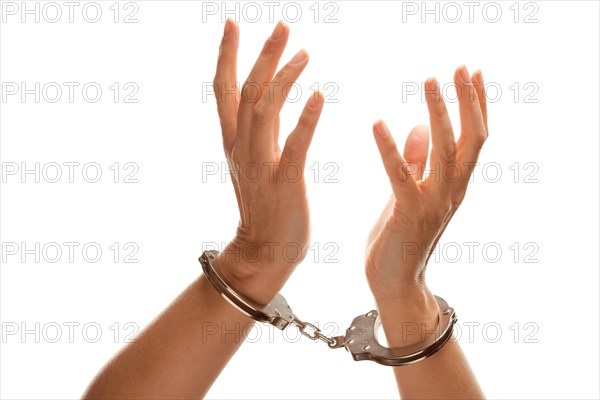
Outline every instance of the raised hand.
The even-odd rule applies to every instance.
[[[456,142],[444,100],[441,96],[438,83],[434,78],[427,80],[425,86],[427,104],[430,116],[432,147],[430,158],[429,174],[423,179],[428,154],[429,134],[427,127],[417,125],[407,137],[403,156],[399,153],[395,141],[383,121],[376,122],[373,128],[375,139],[392,186],[393,195],[370,234],[366,255],[366,276],[379,308],[385,329],[386,320],[395,321],[395,327],[403,322],[426,326],[429,330],[437,321],[437,305],[425,282],[425,271],[429,257],[447,225],[464,198],[469,180],[480,151],[488,135],[486,102],[483,90],[483,79],[479,70],[471,78],[465,66],[456,69],[454,80],[459,99],[460,119],[460,137]],[[417,331],[413,337],[396,342],[396,346],[407,346],[420,341],[422,335]]]
[[[222,273],[239,291],[258,303],[268,303],[287,279],[293,270],[304,258],[308,249],[310,235],[308,202],[303,174],[307,152],[323,106],[323,95],[317,92],[308,100],[296,127],[288,137],[282,152],[278,144],[279,130],[279,114],[285,102],[289,89],[308,63],[308,53],[302,49],[276,74],[278,63],[288,40],[289,28],[280,21],[264,46],[240,93],[237,83],[237,52],[239,41],[239,28],[232,20],[228,20],[225,27],[214,84],[225,152],[231,170],[236,171],[233,180],[240,216],[240,222],[235,237],[216,261]]]

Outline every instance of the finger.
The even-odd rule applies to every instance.
[[[456,70],[454,78],[456,88],[459,101],[459,108],[461,124],[461,134],[459,140],[465,143],[466,162],[474,162],[486,137],[485,125],[477,93],[469,75],[467,68],[463,65]]]
[[[404,157],[409,164],[411,172],[416,182],[417,181],[422,180],[428,155],[429,141],[429,131],[427,126],[420,125],[412,129],[406,140],[404,150]]]
[[[448,171],[455,170],[447,167],[455,163],[456,157],[456,144],[451,124],[446,106],[439,89],[439,84],[435,78],[430,78],[425,82],[426,94],[426,100],[430,116],[430,121],[432,141],[431,161],[430,161],[432,173],[426,178],[436,182],[436,186],[440,187],[444,191],[449,190],[449,179],[446,175]]]
[[[454,199],[455,203],[460,204],[464,198],[469,179],[476,164],[479,154],[487,136],[483,114],[479,97],[477,91],[477,86],[473,83],[465,66],[461,66],[456,70],[454,79],[459,100],[459,105],[461,124],[461,133],[458,142],[458,149],[457,160],[461,170],[460,180],[461,184],[457,186],[454,192]]]
[[[285,48],[289,34],[289,29],[286,24],[280,21],[276,26],[270,38],[266,41],[260,54],[241,90],[241,97],[238,114],[238,125],[248,126],[248,129],[242,129],[238,134],[244,135],[241,140],[246,140],[249,133],[249,125],[251,121],[254,104],[261,98],[263,91],[267,89],[264,84],[271,81],[276,71],[278,63]]]
[[[213,84],[214,89],[217,102],[217,108],[223,136],[223,143],[226,153],[229,154],[234,145],[237,126],[237,116],[240,93],[237,87],[237,54],[239,43],[239,29],[236,23],[232,19],[227,19],[224,29],[224,34],[221,43],[217,65],[217,69]]]
[[[375,139],[386,171],[391,183],[395,198],[400,204],[410,200],[410,195],[416,188],[416,182],[410,171],[409,165],[402,155],[398,151],[396,143],[384,122],[380,120],[373,125],[373,131]]]
[[[481,110],[486,131],[486,137],[489,136],[488,122],[487,111],[487,103],[484,84],[484,81],[481,70],[476,70],[472,77],[472,81],[475,87]]]
[[[280,164],[280,176],[284,177],[286,181],[297,181],[292,178],[303,173],[306,160],[306,156],[317,124],[323,107],[324,101],[323,95],[319,92],[315,92],[308,100],[300,117],[297,125],[287,139],[281,155]]]
[[[273,125],[283,106],[290,89],[306,66],[308,62],[308,53],[303,48],[279,71],[269,86],[269,90],[265,90],[261,98],[254,107],[252,126],[250,141],[252,150],[259,153],[266,151],[272,152],[274,140],[274,132]]]

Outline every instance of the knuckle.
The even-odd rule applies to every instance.
[[[241,95],[243,100],[250,102],[255,102],[261,98],[262,94],[262,86],[256,82],[252,81],[250,77],[243,83],[242,88]]]
[[[253,102],[257,100],[260,94],[259,88],[257,84],[248,80],[242,85],[242,98],[243,100]]]
[[[289,69],[288,67],[284,67],[278,72],[274,80],[276,82],[285,82],[288,78],[290,74]]]
[[[299,155],[303,153],[303,146],[301,142],[294,136],[296,135],[290,135],[287,139],[286,141],[285,148],[288,153],[289,154],[293,157],[297,155]]]
[[[443,156],[445,161],[452,162],[456,159],[457,147],[457,146],[455,142],[448,142],[444,147],[443,152]]]
[[[253,122],[257,125],[265,125],[267,121],[267,114],[265,109],[264,104],[262,101],[258,101],[255,105],[253,109]]]
[[[218,96],[221,91],[221,84],[220,80],[218,76],[215,76],[215,77],[213,80],[212,86],[214,93]]]
[[[446,106],[445,105],[441,97],[435,101],[435,112],[437,117],[440,118],[445,118],[449,117],[449,114]]]
[[[298,121],[298,126],[305,129],[312,129],[312,125],[313,125],[311,116],[305,115],[301,115],[301,116]]]
[[[472,135],[472,145],[477,151],[481,150],[484,144],[487,139],[487,131],[484,129]]]
[[[401,161],[394,164],[390,172],[390,178],[396,181],[401,182],[403,183],[407,181],[409,175],[408,172],[408,163],[403,161]]]
[[[483,131],[485,132],[480,133],[477,135],[476,136],[476,140],[475,144],[478,150],[480,150],[483,146],[485,142],[487,139],[487,132]]]
[[[480,133],[480,135],[485,143],[485,141],[486,141],[489,136],[489,131],[487,127],[487,121],[485,125],[485,129]]]
[[[215,98],[218,104],[219,103],[226,103],[226,83],[221,81],[217,78],[216,77],[213,83],[213,89]]]
[[[274,49],[270,42],[268,40],[263,47],[262,51],[261,49],[260,57],[266,59],[268,59],[272,57],[274,53]]]

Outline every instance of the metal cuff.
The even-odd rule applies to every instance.
[[[214,267],[211,262],[220,252],[214,250],[210,250],[204,252],[199,259],[206,277],[219,294],[237,309],[249,317],[257,321],[268,323],[282,330],[286,328],[292,321],[294,316],[292,311],[284,297],[279,294],[265,307],[259,305],[237,292],[220,274]]]
[[[302,334],[312,339],[325,341],[331,348],[345,347],[352,355],[355,361],[370,360],[386,366],[399,366],[412,364],[422,360],[434,354],[449,340],[453,332],[453,325],[458,321],[454,311],[442,297],[434,296],[439,306],[439,319],[436,328],[421,342],[414,345],[401,348],[388,348],[381,345],[377,340],[377,331],[380,325],[380,320],[377,311],[373,310],[355,318],[344,336],[329,337],[324,335],[317,326],[298,319],[283,296],[279,294],[264,308],[237,292],[219,273],[210,262],[218,255],[218,251],[211,250],[204,252],[199,259],[206,277],[219,294],[242,313],[257,321],[268,323],[282,330],[293,324],[298,327]],[[314,333],[307,333],[306,327],[313,329]]]
[[[399,348],[388,348],[381,345],[377,340],[377,331],[380,325],[380,319],[377,311],[373,310],[354,319],[351,325],[346,331],[345,346],[352,355],[355,361],[368,360],[374,361],[382,365],[393,366],[409,365],[425,359],[439,350],[451,338],[453,331],[453,326],[457,320],[453,308],[449,307],[446,301],[440,297],[434,295],[440,310],[438,323],[435,329],[422,341],[410,346]]]

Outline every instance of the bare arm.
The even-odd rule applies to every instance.
[[[430,155],[430,170],[438,172],[423,179],[424,169],[428,158],[429,134],[427,127],[420,126],[413,129],[407,139],[403,156],[398,152],[396,143],[382,120],[374,125],[374,136],[393,189],[393,195],[370,235],[366,256],[366,275],[377,304],[384,331],[391,347],[406,347],[420,342],[435,329],[438,321],[438,306],[425,281],[425,272],[429,256],[464,197],[472,170],[487,135],[487,113],[481,72],[477,72],[471,77],[464,66],[456,69],[455,82],[458,94],[461,123],[460,139],[456,142],[446,107],[435,78],[426,81],[426,96],[430,117],[432,148]],[[458,343],[452,339],[436,353],[426,360],[410,365],[393,368],[401,396],[405,398],[484,398],[483,393]]]
[[[90,399],[141,398],[148,399],[183,398],[199,398],[203,397],[240,345],[251,324],[250,320],[231,306],[217,293],[203,275],[195,281],[132,343],[107,364],[90,385],[83,398]]]
[[[303,172],[308,149],[323,106],[323,95],[317,92],[309,99],[296,127],[288,137],[282,151],[278,146],[279,114],[287,95],[285,88],[294,83],[308,62],[308,54],[303,49],[276,74],[278,63],[286,45],[290,29],[280,22],[265,45],[241,92],[237,90],[236,71],[239,28],[229,19],[225,26],[214,84],[226,158],[230,166],[237,173],[232,177],[240,215],[240,221],[234,238],[214,261],[214,265],[236,290],[255,302],[264,305],[270,302],[306,255],[310,236],[308,204]],[[221,298],[203,275],[190,285],[139,337],[136,342],[129,345],[104,367],[92,382],[83,397],[89,399],[109,398],[186,399],[203,397],[240,345],[252,322]],[[293,244],[298,254],[286,252],[287,244]],[[275,90],[263,90],[270,81]],[[285,175],[291,169],[293,176]]]
[[[412,399],[482,399],[484,395],[470,366],[458,343],[452,337],[440,350],[425,360],[406,366],[394,367],[394,372],[401,398]],[[426,299],[430,294],[416,295],[407,300],[388,303],[378,302],[378,308],[388,343],[392,347],[403,347],[419,342],[426,333],[422,328],[426,327],[429,331],[433,330],[437,321],[438,306],[433,298]],[[415,306],[408,306],[411,302]]]

